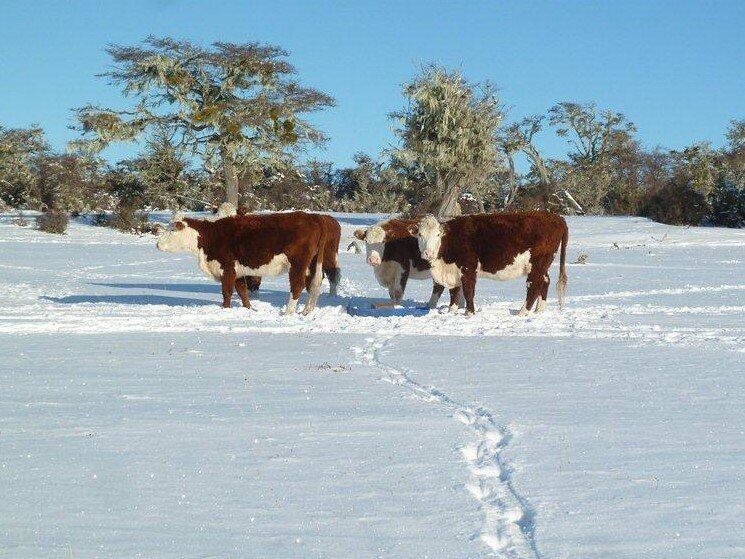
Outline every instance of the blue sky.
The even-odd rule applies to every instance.
[[[94,75],[106,71],[109,60],[103,49],[109,43],[128,44],[138,42],[150,34],[173,36],[203,43],[215,41],[260,41],[279,44],[289,50],[303,82],[335,96],[338,106],[313,119],[332,138],[319,157],[344,165],[357,150],[377,154],[395,142],[388,113],[403,106],[401,87],[423,63],[436,62],[459,69],[472,81],[489,80],[498,85],[510,120],[545,111],[557,101],[595,101],[599,107],[623,111],[637,126],[644,145],[677,148],[704,139],[721,146],[729,120],[745,116],[745,1],[713,2],[653,1],[616,2],[386,1],[355,2],[309,1],[196,1],[162,0],[140,1],[3,1],[0,40],[0,124],[7,127],[43,125],[54,148],[61,149],[76,135],[66,127],[71,123],[71,108],[91,102],[115,107],[124,105],[119,92]],[[559,156],[566,150],[565,141],[545,132],[538,142],[548,155]],[[108,153],[114,158],[129,151],[121,148]]]

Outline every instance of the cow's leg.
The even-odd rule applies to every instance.
[[[313,274],[310,280],[310,285],[308,301],[305,306],[302,312],[303,315],[307,315],[315,308],[319,298],[323,276],[321,257],[316,259],[316,264],[314,268],[309,269]]]
[[[450,295],[450,299],[449,312],[453,313],[457,311],[459,307],[463,305],[463,290],[460,285],[449,290]]]
[[[329,280],[330,288],[329,294],[335,297],[338,293],[338,287],[341,277],[341,270],[338,266],[333,268],[328,268],[324,269],[324,273]]]
[[[298,301],[306,282],[306,274],[308,263],[291,262],[289,272],[290,294],[287,305],[283,314],[287,315],[291,315],[295,313]]]
[[[315,276],[311,275],[314,271],[316,269],[316,265],[317,259],[314,257],[310,264],[306,273],[305,287],[306,291],[310,294],[312,289],[313,284],[313,280]]]
[[[398,277],[389,288],[389,294],[391,301],[393,307],[397,305],[401,302],[408,281],[409,273],[410,273],[408,268],[404,268]]]
[[[518,313],[519,316],[524,316],[532,309],[535,302],[540,296],[543,291],[543,285],[545,282],[547,268],[543,260],[537,259],[531,262],[532,266],[527,278],[527,287],[526,300],[523,306]]]
[[[444,290],[444,286],[437,283],[433,281],[433,285],[432,292],[430,299],[428,303],[428,308],[433,309],[437,308],[438,303]]]
[[[538,313],[542,312],[545,308],[547,299],[550,282],[549,274],[547,269],[543,275],[543,282],[541,292],[536,304],[535,312]]]
[[[230,308],[231,306],[232,295],[234,288],[236,279],[235,266],[229,265],[224,267],[223,274],[222,273],[221,283],[223,299],[223,308]]]
[[[467,270],[464,270],[461,280],[461,285],[465,299],[466,305],[466,315],[469,316],[475,314],[474,298],[475,294],[476,280],[477,276],[475,271],[476,267],[475,266]]]
[[[241,299],[242,303],[245,308],[251,308],[251,305],[249,295],[248,282],[246,277],[242,278],[238,278],[235,282],[235,289],[239,295]]]
[[[259,290],[261,283],[261,276],[247,276],[243,278],[246,286],[249,291],[253,293]]]

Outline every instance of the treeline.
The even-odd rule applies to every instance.
[[[129,230],[144,222],[138,212],[154,209],[207,210],[226,200],[257,210],[290,208],[362,212],[434,213],[444,218],[463,212],[540,209],[572,214],[641,215],[670,224],[710,224],[737,227],[745,226],[745,120],[733,120],[726,133],[727,144],[718,150],[703,141],[679,151],[645,148],[636,137],[636,126],[619,112],[598,109],[594,104],[558,103],[544,114],[506,123],[497,90],[487,83],[470,83],[459,74],[436,66],[425,67],[403,90],[403,109],[392,113],[399,145],[377,157],[357,153],[351,166],[340,169],[325,161],[298,162],[306,147],[324,144],[326,137],[307,120],[307,115],[334,105],[333,97],[300,84],[284,50],[272,45],[216,43],[205,49],[180,40],[150,38],[141,45],[109,48],[115,68],[106,77],[138,102],[134,110],[124,111],[88,105],[74,110],[80,137],[65,154],[51,151],[40,128],[0,130],[0,203],[6,209],[35,209],[69,213],[113,212],[113,224]],[[136,142],[143,147],[137,157],[111,164],[98,154],[114,142]],[[545,134],[556,134],[568,142],[567,157],[559,159],[544,157],[536,142]],[[518,172],[520,156],[528,162],[526,173]]]

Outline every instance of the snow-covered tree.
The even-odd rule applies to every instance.
[[[207,49],[182,40],[150,37],[140,46],[112,46],[107,50],[114,62],[114,69],[104,75],[127,96],[134,97],[137,102],[133,110],[118,110],[90,105],[75,110],[84,139],[74,142],[73,148],[97,152],[113,142],[134,140],[144,133],[165,130],[174,141],[177,148],[203,159],[206,167],[222,174],[226,200],[237,205],[239,196],[239,178],[253,171],[285,164],[297,147],[303,144],[323,142],[323,134],[302,117],[307,114],[333,105],[333,99],[320,91],[302,86],[296,79],[296,69],[287,61],[288,53],[280,47],[255,43],[240,44],[216,42]]]
[[[456,71],[448,71],[440,67],[432,65],[425,68],[419,77],[404,86],[404,95],[408,101],[408,107],[392,115],[399,123],[396,133],[402,140],[402,147],[394,152],[394,157],[425,177],[427,191],[417,205],[419,210],[436,212],[439,217],[450,217],[458,212],[457,202],[463,189],[492,175],[499,161],[499,154],[495,136],[502,117],[500,106],[495,90],[487,84],[470,84]]]
[[[38,206],[40,202],[34,194],[36,182],[36,172],[34,168],[34,160],[47,149],[43,131],[37,127],[25,129],[7,129],[0,126],[0,202],[12,208],[33,207]]]

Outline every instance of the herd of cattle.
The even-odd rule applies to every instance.
[[[467,315],[475,313],[474,299],[477,276],[507,281],[527,275],[527,295],[519,314],[525,314],[534,308],[537,313],[545,308],[550,280],[549,270],[556,253],[560,248],[560,265],[557,286],[558,301],[561,308],[567,281],[565,269],[568,229],[564,218],[550,213],[534,212],[467,215],[442,222],[430,215],[418,220],[392,219],[354,233],[356,238],[365,242],[367,261],[373,268],[377,281],[389,290],[390,302],[379,306],[393,306],[401,302],[408,279],[433,279],[433,288],[428,307],[435,308],[445,288],[450,291],[450,311],[456,311],[464,300]],[[294,314],[303,288],[308,290],[308,300],[302,312],[307,315],[317,304],[324,274],[329,281],[331,294],[335,296],[341,273],[338,260],[341,226],[331,216],[302,212],[288,212],[268,214],[249,214],[224,204],[213,218],[197,219],[175,215],[170,228],[158,238],[157,249],[168,252],[190,252],[197,256],[200,269],[222,285],[223,307],[230,307],[233,291],[237,291],[245,307],[250,307],[250,292],[258,290],[263,276],[275,276],[289,273],[290,293],[284,314]]]

